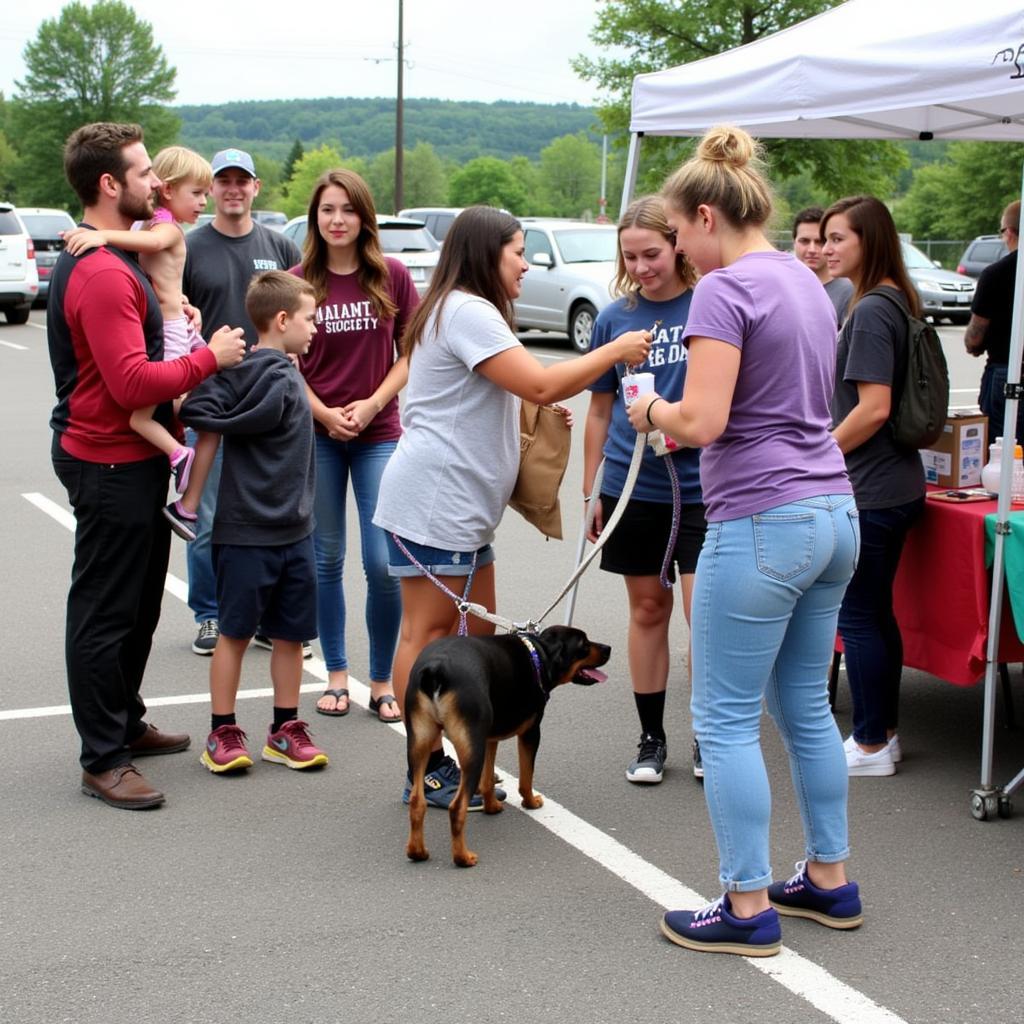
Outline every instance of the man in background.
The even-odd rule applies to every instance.
[[[815,273],[833,304],[836,311],[837,322],[840,327],[845,319],[850,299],[853,293],[853,284],[846,278],[831,278],[828,272],[824,255],[820,221],[824,211],[821,207],[813,206],[802,210],[796,215],[793,226],[793,250],[795,256]]]
[[[981,380],[978,404],[989,420],[989,439],[993,441],[1004,433],[1005,407],[1004,387],[1007,381],[1013,301],[1019,239],[1020,201],[1016,200],[1005,208],[1001,217],[1000,234],[1009,253],[986,268],[980,274],[971,308],[971,317],[964,334],[964,343],[968,353],[976,357],[987,352],[987,361]],[[1016,436],[1019,441],[1024,431],[1024,402],[1018,406]]]
[[[204,338],[226,324],[242,327],[247,345],[255,343],[256,331],[245,309],[245,295],[252,276],[267,270],[286,270],[301,261],[299,250],[289,238],[253,220],[252,206],[261,186],[251,155],[244,151],[230,147],[215,154],[211,162],[214,178],[211,191],[216,213],[210,223],[187,233],[187,255],[183,278],[183,293],[202,313]],[[189,604],[199,628],[191,649],[198,655],[212,656],[219,633],[215,578],[211,559],[210,540],[221,470],[221,454],[219,449],[198,508],[197,539],[188,546]],[[194,434],[189,433],[189,444],[194,444]]]

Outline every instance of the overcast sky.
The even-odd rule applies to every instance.
[[[128,0],[140,18],[152,24],[155,39],[177,71],[177,104],[219,103],[233,100],[396,95],[397,0],[284,0],[268,4],[190,0]],[[405,0],[406,96],[467,100],[595,103],[598,97],[591,83],[578,80],[568,64],[579,53],[596,54],[589,37],[600,0]],[[0,26],[0,89],[8,99],[16,92],[15,81],[24,75],[22,52],[45,19],[59,17],[62,0],[6,0]]]

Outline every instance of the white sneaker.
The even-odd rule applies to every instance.
[[[903,759],[902,750],[898,733],[894,733],[888,742],[888,748],[891,754],[894,763],[900,763]],[[843,742],[844,750],[848,753],[856,748],[856,742],[852,734]]]
[[[853,749],[846,749],[846,757],[849,776],[862,776],[875,777],[890,776],[896,773],[896,769],[892,753],[888,745],[876,753],[868,753],[862,750],[854,742]]]

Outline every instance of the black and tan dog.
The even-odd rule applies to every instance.
[[[460,786],[449,810],[454,862],[463,868],[475,865],[478,857],[465,846],[464,829],[469,802],[482,780],[483,811],[493,814],[502,811],[502,803],[494,796],[494,763],[499,740],[518,736],[519,786],[523,808],[536,809],[544,802],[532,789],[535,758],[540,739],[540,724],[550,692],[558,685],[570,682],[589,686],[606,678],[597,668],[609,661],[610,647],[591,642],[581,630],[564,626],[552,626],[537,634],[511,634],[487,637],[456,636],[438,639],[427,646],[413,665],[405,698],[405,716],[409,773],[412,782],[409,805],[410,827],[407,856],[416,861],[428,859],[423,830],[425,812],[424,777],[429,755],[443,729],[455,747],[462,773]]]

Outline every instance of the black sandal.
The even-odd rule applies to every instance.
[[[344,710],[337,710],[337,703],[343,698],[349,698],[349,691],[345,688],[329,688],[323,692],[322,696],[332,696],[336,701],[336,707],[330,710],[321,708],[318,704],[315,707],[316,712],[325,716],[340,717],[344,716],[348,714],[351,706],[350,702],[346,703]]]
[[[370,698],[368,707],[370,712],[376,715],[377,719],[386,724],[393,724],[402,720],[401,715],[393,718],[385,718],[381,716],[380,711],[382,707],[389,705],[398,705],[398,701],[394,694],[386,693],[379,698]]]

